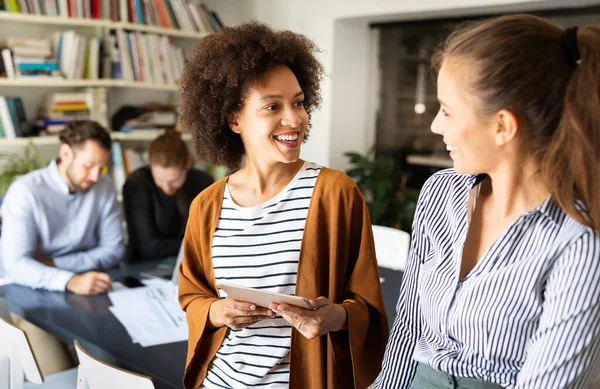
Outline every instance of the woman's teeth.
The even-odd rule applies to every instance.
[[[297,140],[298,138],[298,134],[293,134],[295,135],[279,135],[274,137],[278,140],[289,141]]]

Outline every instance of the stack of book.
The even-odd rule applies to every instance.
[[[68,122],[75,120],[94,120],[106,128],[108,120],[107,113],[106,90],[102,88],[88,88],[81,92],[60,92],[48,94],[45,98],[40,110],[36,124],[39,131],[40,135],[51,135],[60,132]]]
[[[95,19],[103,19],[169,28],[173,28],[201,33],[209,33],[219,31],[223,28],[223,24],[218,14],[196,0],[0,0],[0,9],[12,13],[23,13],[65,17]]]
[[[4,40],[0,46],[2,61],[0,61],[0,73],[9,78],[17,78],[34,77],[39,78],[60,77],[59,67],[53,55],[51,43],[48,39],[23,38],[9,37]]]

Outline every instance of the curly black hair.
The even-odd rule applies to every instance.
[[[233,168],[238,167],[244,154],[244,148],[240,135],[230,129],[227,122],[228,116],[241,110],[248,90],[256,83],[264,80],[272,69],[279,65],[285,65],[294,73],[304,94],[304,107],[310,119],[311,111],[321,105],[320,82],[324,74],[323,66],[318,62],[313,53],[320,50],[313,42],[303,35],[288,31],[275,31],[262,23],[250,22],[233,27],[229,27],[203,38],[195,47],[186,65],[179,83],[181,94],[181,119],[184,126],[192,131],[196,156],[200,160]],[[309,131],[307,127],[305,141]]]

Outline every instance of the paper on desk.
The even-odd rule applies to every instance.
[[[108,293],[113,305],[109,309],[123,325],[134,343],[138,343],[144,347],[187,340],[188,330],[185,314],[181,309],[177,300],[177,287],[171,283],[165,282],[144,282],[148,286],[136,288],[120,290]]]

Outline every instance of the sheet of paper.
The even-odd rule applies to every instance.
[[[148,286],[110,292],[109,297],[113,305],[109,308],[113,314],[123,325],[134,343],[138,343],[144,347],[187,340],[188,331],[185,313],[181,310],[177,298],[177,287],[171,283],[157,280],[143,282]]]
[[[122,283],[118,281],[114,281],[111,286],[111,291],[117,291],[122,289],[126,289],[127,287]]]

